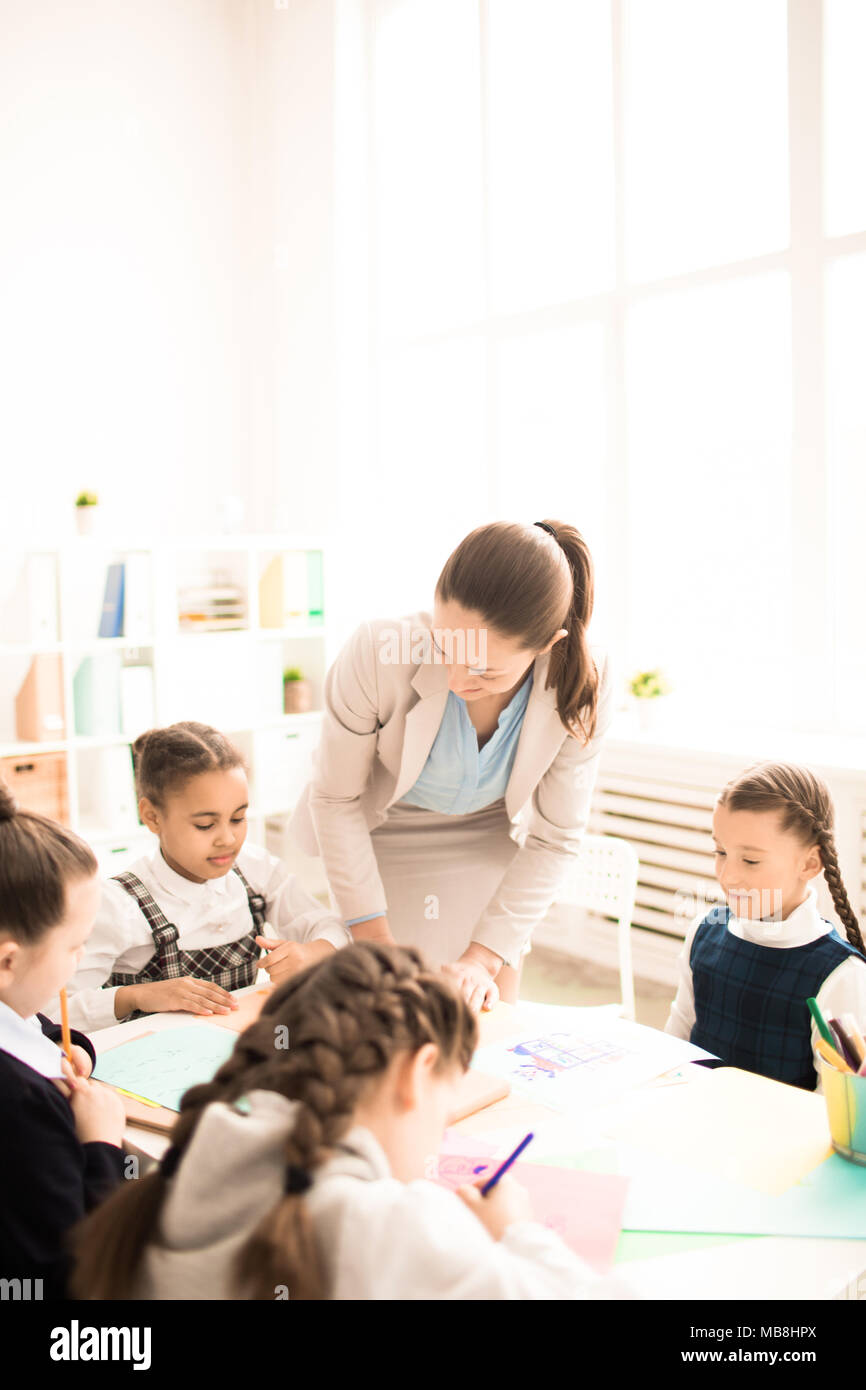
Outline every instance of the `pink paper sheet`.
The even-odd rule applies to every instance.
[[[626,1177],[528,1163],[518,1161],[509,1172],[529,1191],[535,1219],[555,1232],[599,1274],[608,1273],[613,1266],[629,1181]],[[490,1145],[479,1141],[460,1147],[449,1135],[439,1157],[435,1180],[453,1189],[465,1183],[481,1182],[499,1166],[501,1159],[491,1157]]]

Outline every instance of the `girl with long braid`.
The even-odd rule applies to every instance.
[[[540,1299],[608,1296],[626,1291],[616,1280],[601,1280],[549,1230],[532,1220],[524,1190],[506,1178],[484,1199],[476,1187],[453,1192],[422,1179],[439,1148],[455,1084],[468,1065],[477,1039],[474,1017],[451,980],[424,966],[417,951],[379,943],[357,943],[304,970],[278,988],[211,1083],[188,1090],[160,1170],[123,1187],[80,1227],[74,1296],[93,1299]]]
[[[728,901],[692,923],[680,959],[680,984],[665,1030],[692,1041],[730,1064],[808,1089],[820,1088],[816,1031],[805,1000],[814,996],[825,1018],[851,1012],[862,1026],[866,1019],[866,952],[857,917],[843,885],[834,838],[832,801],[824,783],[806,768],[780,763],[757,764],[727,785],[718,798],[713,817],[716,875]],[[813,881],[823,870],[845,937],[820,916]]]

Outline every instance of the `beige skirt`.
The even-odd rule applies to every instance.
[[[389,808],[387,822],[370,833],[386,895],[388,924],[397,943],[417,947],[434,967],[457,959],[468,946],[480,917],[496,891],[519,845],[510,837],[511,826],[502,798],[489,806],[470,814],[454,815],[431,811],[400,800]]]

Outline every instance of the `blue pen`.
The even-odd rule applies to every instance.
[[[534,1137],[533,1132],[529,1132],[512,1153],[501,1165],[480,1190],[482,1197],[487,1195],[512,1165]]]

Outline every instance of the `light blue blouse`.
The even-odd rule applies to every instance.
[[[449,814],[467,814],[481,809],[504,797],[516,754],[517,746],[535,673],[531,671],[507,706],[501,711],[496,730],[479,751],[476,731],[468,715],[465,701],[450,691],[439,729],[421,774],[402,799],[416,806]],[[346,926],[354,926],[384,914],[384,909],[347,922]]]
[[[532,670],[500,715],[497,728],[479,751],[476,731],[469,717],[465,701],[450,690],[441,724],[423,769],[415,784],[404,795],[403,800],[430,810],[451,814],[466,814],[482,809],[504,796],[511,773],[533,678]]]

